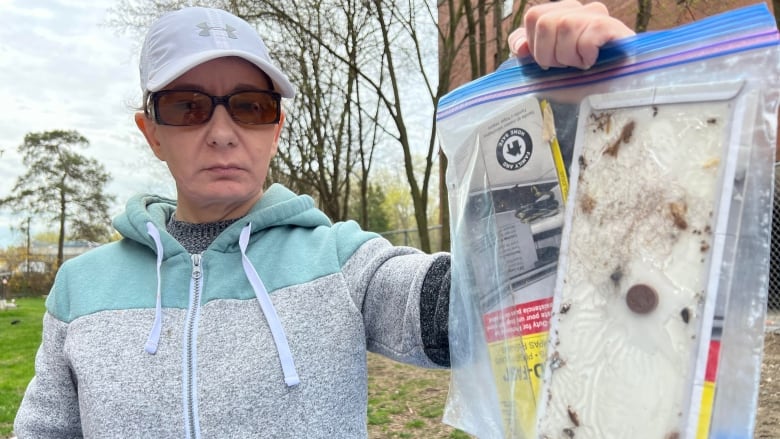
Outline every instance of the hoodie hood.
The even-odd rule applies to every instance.
[[[238,241],[242,228],[250,222],[252,234],[267,228],[287,225],[311,228],[319,226],[330,226],[331,222],[327,216],[315,207],[313,199],[309,196],[296,194],[280,184],[274,184],[265,191],[262,197],[245,216],[225,230],[212,244],[210,248],[220,251],[238,251]],[[114,219],[113,224],[116,230],[124,237],[145,245],[156,252],[156,244],[148,232],[146,223],[151,222],[161,231],[165,231],[167,222],[175,210],[177,201],[169,198],[146,194],[140,194],[128,199],[125,211]],[[184,248],[173,239],[162,239],[163,251],[166,258],[184,252]]]

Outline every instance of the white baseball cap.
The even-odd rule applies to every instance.
[[[147,34],[141,53],[139,69],[141,86],[144,93],[158,91],[189,70],[205,62],[218,58],[232,56],[240,57],[254,64],[270,77],[275,90],[284,97],[291,98],[295,96],[295,89],[284,73],[275,66],[269,56],[267,48],[255,29],[245,21],[223,10],[198,7],[191,7],[164,14],[152,25]]]

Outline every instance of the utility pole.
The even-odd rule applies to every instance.
[[[30,225],[31,219],[28,215],[27,221],[27,225],[26,229],[27,235],[27,246],[25,258],[25,275],[27,280],[29,280],[30,270],[30,264],[31,240],[31,234]]]

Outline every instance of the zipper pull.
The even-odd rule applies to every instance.
[[[197,280],[200,279],[201,275],[202,275],[201,268],[201,254],[194,254],[192,255],[191,256],[193,265],[192,274],[193,279]]]

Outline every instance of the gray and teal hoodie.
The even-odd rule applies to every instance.
[[[36,356],[36,374],[29,385],[14,424],[18,438],[366,438],[367,379],[366,350],[373,351],[402,362],[428,367],[448,366],[447,317],[449,282],[449,255],[428,255],[408,247],[395,247],[377,235],[360,230],[354,222],[332,224],[308,196],[297,196],[280,185],[273,185],[245,217],[226,228],[202,254],[189,254],[164,228],[175,208],[175,201],[153,196],[134,196],[114,225],[124,238],[64,263],[47,300],[42,344]]]

